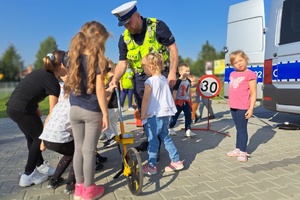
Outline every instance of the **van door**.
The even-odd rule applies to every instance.
[[[261,88],[263,80],[263,66],[264,62],[265,40],[265,23],[264,4],[264,0],[250,0],[230,6],[228,15],[227,30],[227,35],[225,51],[225,65],[224,88],[224,96],[228,98],[229,78],[230,73],[234,70],[232,66],[230,66],[229,56],[232,51],[242,50],[246,53],[249,58],[249,63],[248,68],[255,72],[257,76],[257,98],[262,100],[262,90]]]
[[[263,106],[267,109],[282,112],[300,114],[300,39],[300,0],[278,0],[272,2],[272,5],[270,15],[269,29],[267,34],[267,38],[266,46],[267,44],[265,60],[273,65],[265,66],[265,76],[271,72],[268,68],[272,67],[272,72],[276,76],[269,80],[265,77],[264,86],[264,95]]]

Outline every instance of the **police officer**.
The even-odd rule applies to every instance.
[[[155,18],[144,18],[138,13],[136,5],[138,1],[132,1],[119,6],[111,12],[117,17],[119,21],[118,25],[126,28],[120,37],[118,46],[119,48],[119,61],[116,67],[113,80],[111,82],[112,85],[117,85],[117,83],[121,78],[125,72],[127,67],[127,62],[133,69],[135,73],[133,78],[134,82],[134,95],[139,110],[140,112],[145,85],[144,84],[148,77],[144,72],[143,66],[141,64],[142,58],[149,53],[156,53],[158,52],[163,54],[166,65],[165,70],[161,73],[168,78],[170,89],[176,84],[176,73],[178,61],[178,52],[174,37],[166,24],[162,21]],[[147,140],[143,142],[139,146],[135,148],[139,151],[143,151],[147,150],[148,142]]]
[[[144,89],[144,83],[148,76],[144,72],[143,66],[141,66],[141,61],[143,57],[149,53],[154,52],[152,53],[158,52],[163,54],[167,66],[163,73],[168,79],[169,84],[171,88],[176,84],[176,72],[178,61],[178,52],[174,37],[168,27],[163,21],[152,18],[143,18],[139,13],[136,6],[137,2],[136,1],[132,1],[119,6],[111,12],[117,17],[119,21],[118,25],[126,28],[121,36],[119,40],[119,61],[116,68],[112,84],[116,84],[120,79],[126,70],[127,62],[128,62],[135,72],[134,79],[134,93],[138,108],[140,111]]]

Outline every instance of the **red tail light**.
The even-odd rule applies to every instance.
[[[272,84],[272,60],[265,60],[264,63],[264,72],[263,83],[266,84]]]

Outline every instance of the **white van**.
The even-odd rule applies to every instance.
[[[272,0],[268,20],[267,28],[264,27],[264,7],[263,0],[251,0],[231,6],[228,19],[227,46],[228,52],[225,58],[225,62],[229,63],[228,57],[230,52],[239,49],[244,50],[249,57],[250,63],[249,68],[256,72],[258,80],[258,97],[262,99],[262,103],[265,108],[273,111],[300,114],[300,0]],[[244,32],[242,39],[236,34],[235,42],[231,42],[235,39],[230,34],[234,33],[238,29],[231,30],[229,21],[235,17],[235,24],[244,23],[244,29],[239,29],[241,34]],[[257,21],[256,25],[252,20]],[[263,21],[259,24],[259,19]],[[259,69],[255,70],[256,65]],[[235,43],[238,40],[240,44]],[[251,12],[253,15],[249,16]],[[262,60],[264,63],[262,66]],[[248,7],[249,11],[246,10]]]

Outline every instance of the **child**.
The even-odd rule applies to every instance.
[[[231,72],[230,76],[229,97],[229,105],[231,112],[236,128],[237,132],[236,137],[236,147],[234,150],[227,153],[227,156],[232,157],[237,157],[237,160],[241,162],[247,162],[249,154],[248,155],[246,151],[248,140],[247,126],[248,120],[252,115],[256,100],[256,75],[252,70],[247,69],[248,59],[247,55],[243,51],[239,50],[231,53],[230,56],[230,61],[231,65],[235,68],[235,71]]]
[[[113,77],[114,73],[115,67],[114,63],[110,60],[108,60],[108,71],[105,77],[105,85],[107,93],[108,109],[109,124],[109,128],[104,132],[103,133],[108,140],[104,142],[104,148],[107,148],[112,147],[117,145],[117,142],[112,138],[117,135],[118,131],[118,127],[117,127],[119,115],[118,110],[118,105],[116,93],[113,88],[109,87],[109,84]]]
[[[71,125],[69,119],[70,105],[68,96],[64,94],[64,83],[66,81],[67,75],[59,78],[64,82],[60,82],[61,87],[59,99],[58,103],[54,107],[50,112],[45,121],[43,132],[39,138],[42,140],[40,149],[43,151],[47,148],[63,155],[61,158],[53,175],[50,179],[47,187],[50,189],[54,189],[58,187],[62,183],[63,179],[61,177],[70,164],[69,174],[66,187],[64,192],[69,194],[73,192],[74,188],[75,181],[75,177],[72,163],[74,151],[74,143],[72,133]]]
[[[173,101],[167,79],[160,73],[164,68],[164,62],[163,55],[158,53],[146,55],[142,60],[142,65],[146,73],[149,77],[145,82],[145,90],[142,103],[141,113],[141,117],[149,143],[148,148],[148,163],[143,166],[143,173],[146,174],[152,175],[157,173],[157,167],[156,169],[157,159],[157,155],[159,147],[159,138],[163,142],[166,149],[169,153],[170,158],[171,162],[169,166],[165,167],[165,171],[172,171],[179,170],[183,169],[183,162],[179,160],[179,155],[176,148],[171,139],[168,135],[168,131],[169,117],[174,115],[176,111],[176,107]]]
[[[196,113],[199,103],[200,102],[196,100],[200,98],[199,97],[197,92],[197,78],[193,75],[189,75],[188,78],[190,80],[191,84],[190,91],[191,95],[192,109],[192,116],[191,119],[193,120],[191,121],[196,123],[196,120],[198,117]]]
[[[10,118],[17,123],[18,126],[26,137],[28,150],[28,157],[24,173],[21,175],[19,185],[22,187],[27,187],[33,184],[39,184],[47,180],[48,176],[52,176],[55,170],[54,168],[50,167],[46,161],[44,161],[40,147],[41,140],[39,138],[43,130],[43,123],[41,119],[42,112],[39,109],[39,103],[48,96],[51,100],[50,109],[57,103],[60,92],[60,86],[57,78],[66,74],[66,69],[62,63],[62,59],[65,52],[56,49],[53,53],[49,53],[46,57],[43,58],[44,68],[36,70],[27,75],[17,86],[11,95],[7,103],[7,113]]]
[[[132,111],[136,110],[132,107],[132,99],[134,90],[133,81],[134,73],[128,63],[126,71],[120,80],[121,92],[121,105],[122,109],[124,108],[124,104],[126,96],[127,94],[128,96],[128,111]]]
[[[102,128],[104,132],[108,127],[108,115],[106,95],[104,83],[104,78],[106,74],[106,65],[107,61],[104,55],[105,51],[105,44],[109,35],[105,27],[97,21],[92,21],[84,24],[81,29],[72,39],[69,48],[68,56],[69,74],[70,75],[65,84],[67,85],[65,93],[70,95],[70,102],[71,106],[70,113],[70,120],[73,132],[75,147],[73,162],[76,182],[75,186],[74,199],[96,199],[103,195],[104,189],[103,185],[96,186],[94,178],[95,172],[95,151]]]
[[[177,111],[175,115],[171,117],[171,119],[169,129],[169,135],[176,135],[176,133],[173,128],[175,125],[179,116],[182,111],[184,112],[185,120],[185,136],[188,137],[193,137],[197,134],[194,133],[190,130],[191,126],[191,110],[192,104],[191,106],[190,88],[191,84],[189,79],[187,78],[190,74],[190,68],[187,64],[182,64],[178,66],[178,71],[180,75],[179,79],[177,80],[175,85],[173,88],[173,97],[175,100]]]

